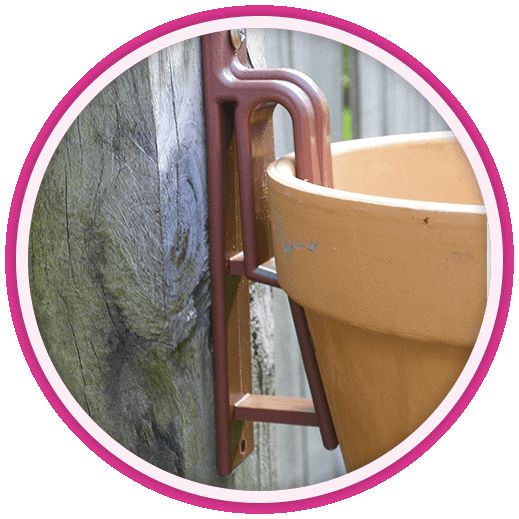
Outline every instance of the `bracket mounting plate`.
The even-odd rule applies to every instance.
[[[251,453],[254,447],[253,426],[254,421],[315,426],[320,428],[324,446],[329,449],[337,447],[337,439],[320,376],[303,308],[291,300],[290,304],[312,397],[308,400],[297,398],[252,394],[252,362],[250,328],[249,282],[256,281],[279,287],[273,258],[266,180],[266,168],[274,159],[273,125],[272,120],[273,110],[278,103],[286,107],[293,119],[298,177],[325,185],[331,185],[331,162],[329,140],[329,121],[326,100],[316,85],[307,77],[293,70],[259,70],[248,67],[246,37],[238,47],[229,31],[205,35],[202,40],[208,172],[210,249],[212,296],[212,332],[214,359],[218,471],[226,476]]]

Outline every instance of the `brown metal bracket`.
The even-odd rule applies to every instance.
[[[266,184],[266,167],[274,158],[272,116],[276,104],[284,105],[293,120],[297,176],[314,183],[331,186],[331,166],[328,107],[325,97],[312,80],[297,71],[285,69],[254,69],[248,66],[245,32],[235,30],[207,35],[202,38],[204,75],[204,90],[207,139],[212,301],[212,332],[214,357],[218,471],[224,475],[229,474],[253,449],[252,422],[265,422],[319,426],[325,448],[332,449],[337,446],[337,439],[319,372],[303,308],[291,300],[290,305],[313,401],[297,398],[252,394],[252,367],[250,334],[249,280],[279,287],[273,256]]]

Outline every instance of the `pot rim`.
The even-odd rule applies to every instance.
[[[445,202],[427,201],[389,197],[360,193],[321,186],[307,181],[299,179],[294,176],[295,162],[295,153],[290,153],[269,164],[267,168],[267,173],[271,180],[285,187],[321,197],[365,204],[408,209],[420,211],[430,211],[448,213],[486,214],[486,207],[482,204],[469,204]],[[419,143],[431,141],[444,141],[448,142],[456,140],[452,131],[439,131],[431,132],[414,133],[356,139],[349,141],[340,141],[331,144],[332,154],[332,160],[334,154],[367,149],[375,147],[379,149],[400,144]]]

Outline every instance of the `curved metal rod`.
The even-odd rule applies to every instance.
[[[287,74],[283,71],[262,71],[251,73],[254,69],[245,69],[235,57],[231,70],[241,76],[234,80],[227,76],[231,88],[239,88],[241,93],[235,114],[235,120],[240,178],[239,176],[243,236],[244,272],[249,279],[279,286],[277,279],[272,283],[272,276],[263,274],[258,266],[256,251],[255,209],[254,204],[255,197],[253,177],[251,169],[253,160],[250,121],[252,114],[260,104],[274,102],[285,107],[293,120],[296,167],[297,178],[327,185],[327,176],[331,177],[331,157],[329,141],[329,118],[326,100],[316,85],[296,73]],[[332,423],[331,414],[318,370],[304,309],[291,299],[289,301],[312,397],[325,448],[334,449],[338,443],[334,428],[323,425]],[[287,77],[297,78],[299,84],[295,84],[283,79]],[[280,79],[265,79],[262,75],[269,74]],[[309,96],[300,84],[308,88],[314,95]],[[317,152],[318,165],[313,161]],[[259,94],[261,88],[269,94]],[[317,165],[319,174],[314,173]],[[320,115],[316,115],[316,107]],[[243,96],[244,92],[251,95]]]
[[[247,80],[260,80],[265,81],[278,80],[290,82],[303,90],[309,98],[314,110],[315,120],[315,133],[317,141],[320,172],[320,180],[319,184],[328,187],[333,187],[333,180],[330,141],[330,120],[328,104],[327,100],[323,93],[316,83],[309,77],[291,69],[269,69],[247,68],[236,56],[231,62],[230,69],[236,78]]]
[[[284,81],[268,81],[269,90],[265,90],[265,81],[244,81],[238,80],[238,86],[242,88],[242,94],[235,113],[235,122],[240,175],[239,182],[240,188],[243,237],[244,265],[246,275],[252,279],[257,275],[258,260],[256,250],[255,209],[254,202],[255,198],[253,177],[251,169],[253,160],[250,121],[252,114],[259,105],[273,101],[286,107],[294,121],[294,130],[296,155],[296,166],[298,177],[315,183],[320,181],[317,148],[317,143],[315,135],[315,119],[311,102],[304,92],[296,86]],[[259,91],[263,94],[257,95],[258,87],[264,87]]]

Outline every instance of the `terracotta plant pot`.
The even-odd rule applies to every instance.
[[[287,156],[271,164],[268,170],[268,185],[276,265],[280,284],[290,297],[305,308],[320,370],[340,444],[348,471],[363,466],[388,451],[407,437],[435,410],[454,384],[469,357],[480,328],[486,303],[487,275],[487,230],[485,209],[474,173],[459,144],[450,132],[441,132],[374,138],[332,144],[334,189],[326,188],[294,178],[295,166],[294,155]]]

